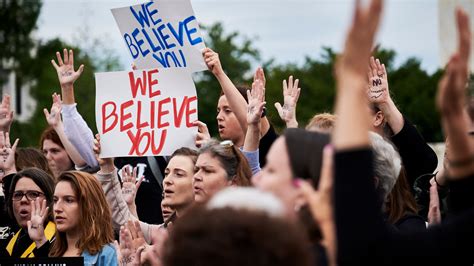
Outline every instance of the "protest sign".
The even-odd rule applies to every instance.
[[[194,147],[194,139],[198,129],[191,124],[197,119],[197,101],[196,90],[191,76],[185,69],[169,68],[167,69],[155,69],[117,72],[95,73],[96,83],[96,120],[98,131],[101,136],[101,158],[106,157],[133,156],[170,155],[177,149],[184,146],[189,147]]]
[[[201,34],[199,30],[199,26],[193,11],[190,0],[160,0],[122,8],[111,9],[127,47],[138,69],[167,68],[185,68],[192,72],[207,70],[201,52],[205,47]]]

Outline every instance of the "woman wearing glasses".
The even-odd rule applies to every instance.
[[[47,257],[56,230],[53,222],[52,209],[54,185],[54,181],[52,177],[42,170],[35,168],[30,168],[19,172],[13,177],[9,191],[9,196],[7,199],[7,208],[9,215],[15,219],[18,226],[18,230],[8,242],[6,248],[0,251],[0,256],[8,256],[22,258],[43,257]],[[32,220],[32,216],[36,216],[42,210],[41,216],[45,218],[42,220]]]

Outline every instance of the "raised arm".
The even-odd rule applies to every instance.
[[[69,140],[81,156],[90,167],[99,167],[93,151],[93,145],[94,135],[83,118],[77,110],[74,94],[74,82],[79,78],[83,71],[85,65],[81,65],[78,70],[74,70],[74,56],[73,51],[64,49],[63,51],[64,61],[59,52],[56,52],[58,63],[53,60],[51,62],[57,73],[63,99],[62,110],[64,129],[65,134]]]
[[[418,177],[424,174],[431,173],[436,170],[438,161],[436,154],[423,138],[413,124],[404,117],[392,100],[389,88],[388,75],[384,64],[378,59],[371,57],[370,60],[368,76],[369,76],[369,81],[368,98],[371,103],[376,105],[381,111],[388,125],[394,135],[388,136],[397,148],[403,161],[410,187],[412,187]]]
[[[47,109],[43,109],[46,119],[49,125],[55,130],[59,137],[61,142],[63,145],[67,153],[71,159],[77,167],[85,167],[86,163],[76,149],[71,143],[64,133],[64,127],[61,118],[61,99],[59,94],[53,93],[52,98],[53,102],[50,113]]]
[[[469,18],[462,10],[458,9],[457,14],[458,42],[458,49],[451,57],[446,68],[445,73],[439,83],[438,89],[437,104],[441,114],[441,119],[443,130],[449,141],[449,149],[447,155],[449,161],[448,176],[454,176],[458,177],[467,175],[474,172],[474,143],[471,142],[467,133],[469,128],[464,117],[464,106],[466,102],[466,90],[468,78],[468,67],[471,43],[471,34],[469,26]]]
[[[389,85],[387,72],[384,64],[381,63],[379,59],[375,59],[374,57],[370,57],[369,71],[368,74],[369,78],[369,82],[368,97],[370,102],[378,106],[384,115],[387,122],[394,134],[398,134],[402,129],[404,125],[404,120],[403,116],[393,101],[390,95]]]
[[[335,109],[338,116],[338,121],[335,126],[332,140],[335,146],[336,150],[357,148],[369,146],[369,138],[368,134],[369,126],[369,111],[366,94],[367,82],[366,76],[367,62],[370,55],[374,40],[375,33],[378,27],[381,11],[381,1],[372,0],[369,9],[363,9],[359,1],[356,2],[355,12],[352,24],[346,39],[344,51],[336,63],[336,74],[337,88],[336,105]]]
[[[247,112],[247,131],[245,137],[243,149],[242,151],[246,158],[252,171],[253,175],[257,173],[261,170],[259,160],[260,129],[260,122],[261,118],[266,102],[264,102],[265,89],[262,81],[257,79],[253,82],[251,92],[249,89],[247,92],[248,103]]]
[[[118,177],[117,170],[114,165],[113,158],[98,158],[101,150],[100,141],[100,136],[98,133],[94,142],[94,151],[100,166],[100,171],[96,174],[98,179],[101,184],[103,189],[112,214],[113,225],[115,229],[117,229],[124,225],[129,221],[133,221],[138,220],[138,217],[134,216],[130,210],[124,198],[122,189]],[[140,221],[140,225],[146,241],[150,244],[153,227],[159,227],[156,225],[151,225]]]
[[[247,104],[244,98],[224,71],[219,58],[219,54],[215,52],[209,48],[205,48],[203,52],[204,59],[209,69],[214,75],[218,81],[221,87],[223,92],[227,98],[230,107],[235,114],[240,125],[245,133],[247,127],[246,116],[246,108]]]

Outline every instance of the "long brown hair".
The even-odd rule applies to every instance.
[[[402,166],[398,179],[390,193],[387,200],[386,205],[386,209],[388,216],[388,221],[392,224],[396,223],[400,219],[408,213],[417,214],[418,212],[417,205],[410,188],[407,180],[405,170]]]
[[[112,224],[112,218],[110,209],[101,186],[94,176],[88,173],[77,171],[68,171],[62,173],[58,178],[58,182],[65,181],[70,183],[77,197],[80,208],[80,219],[78,227],[82,230],[80,238],[76,244],[76,246],[81,252],[86,251],[93,255],[99,252],[104,245],[113,242],[114,238]],[[49,255],[51,257],[58,257],[63,255],[67,249],[67,241],[65,232],[56,231],[56,239],[53,243]]]

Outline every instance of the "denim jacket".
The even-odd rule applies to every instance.
[[[112,266],[118,265],[118,263],[117,254],[115,248],[110,244],[106,244],[98,253],[94,255],[89,254],[86,250],[80,255],[85,258],[84,259],[84,265],[87,266],[103,266],[114,265]]]

